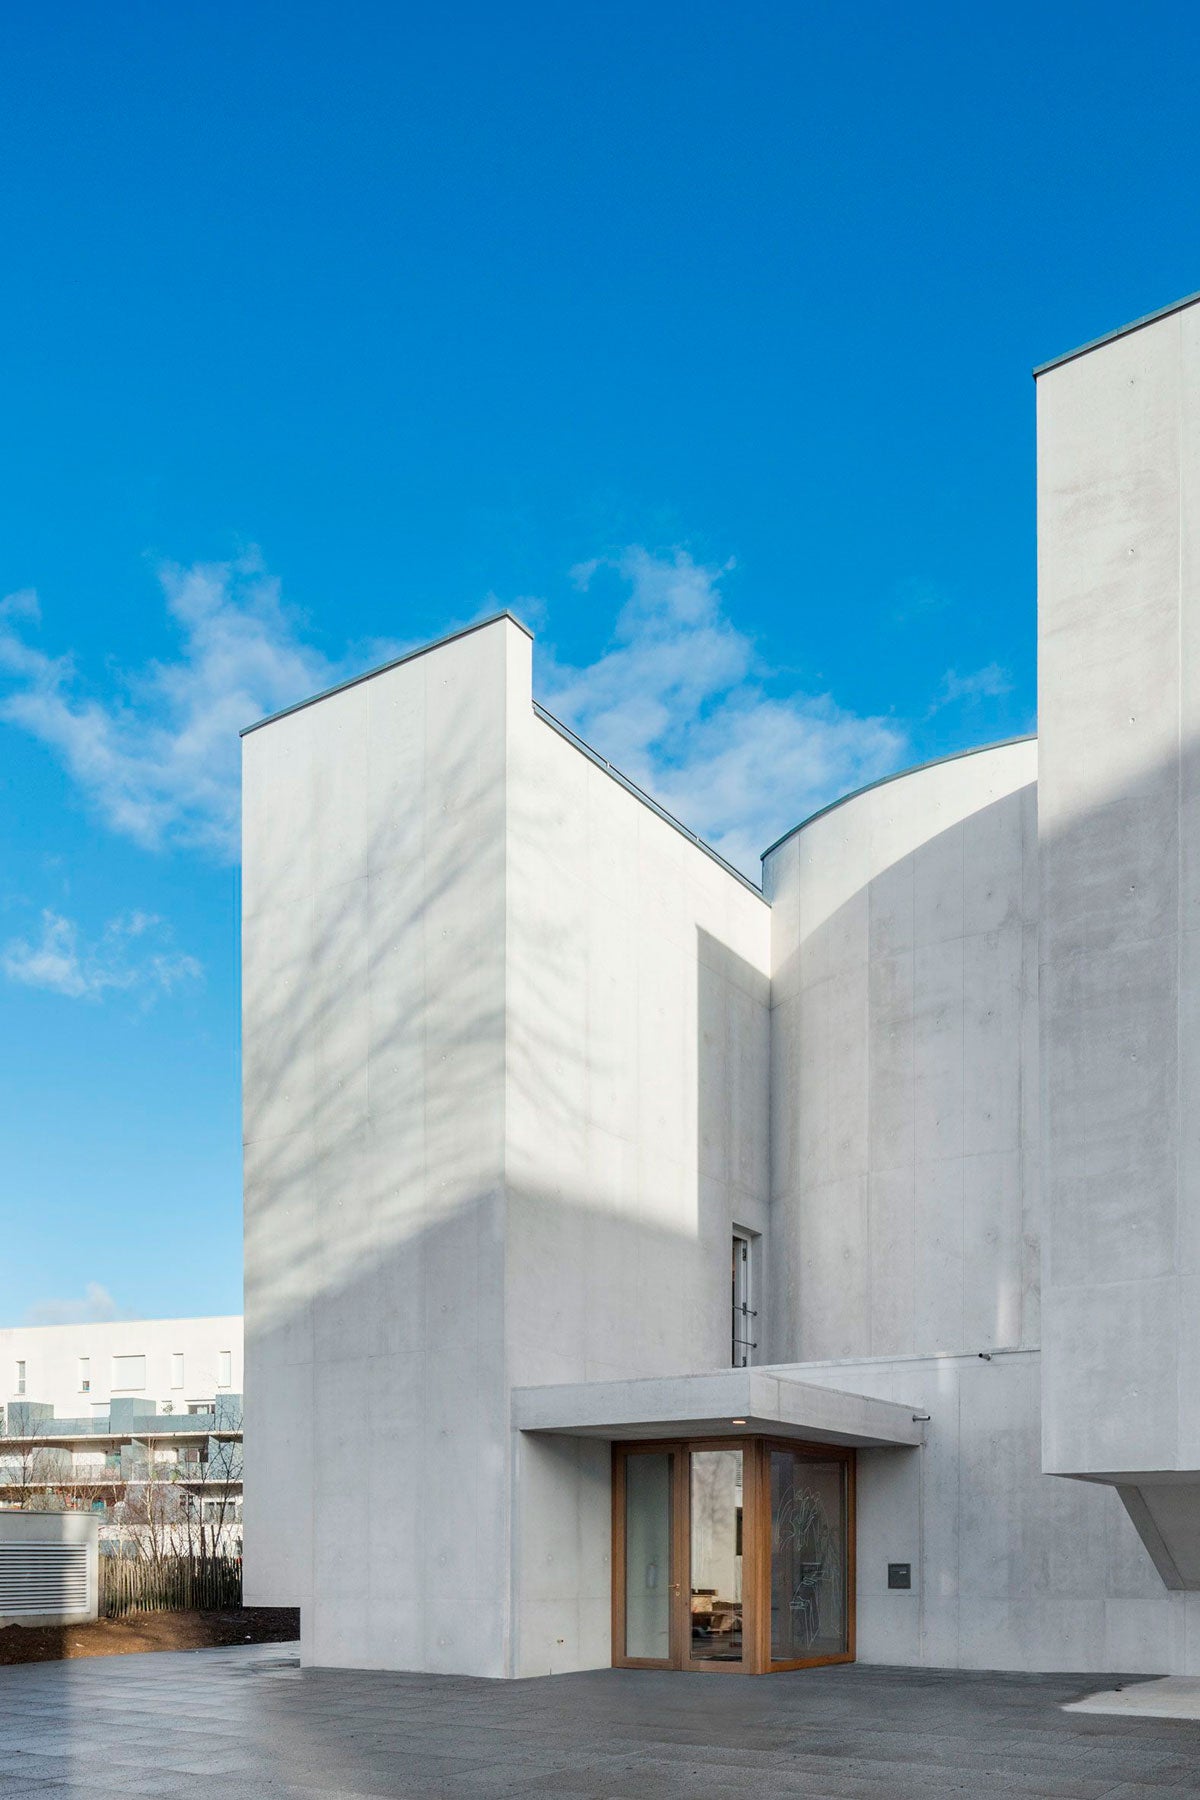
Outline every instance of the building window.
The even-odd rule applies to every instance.
[[[215,1411],[215,1402],[209,1401],[187,1403],[187,1412],[189,1416],[211,1413]]]
[[[111,1385],[113,1389],[144,1389],[146,1385],[146,1359],[144,1355],[113,1355]]]
[[[79,1389],[81,1393],[88,1393],[90,1389],[90,1358],[81,1356],[78,1360],[79,1378]]]
[[[735,1227],[732,1237],[731,1277],[732,1301],[731,1362],[737,1368],[751,1366],[758,1346],[756,1325],[758,1314],[754,1304],[754,1246],[757,1235]]]
[[[184,1384],[184,1358],[183,1353],[172,1353],[171,1360],[171,1388],[182,1388]]]
[[[15,1393],[20,1396],[26,1394],[26,1360],[17,1360],[15,1367]]]
[[[230,1351],[226,1350],[219,1353],[219,1363],[218,1386],[224,1388],[230,1388],[232,1380],[232,1357]]]

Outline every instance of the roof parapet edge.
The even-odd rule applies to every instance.
[[[505,607],[497,612],[374,667],[265,716],[240,730],[239,737],[243,738],[267,725],[419,658],[498,622],[507,619],[533,641],[533,632],[514,614]]]
[[[949,753],[880,777],[822,806],[792,827],[760,854],[763,861],[792,837],[827,814],[878,788],[936,767],[972,756],[1037,741],[1037,733],[1033,732]]]
[[[1031,375],[1035,381],[1042,375],[1136,331],[1161,320],[1200,301],[1200,290],[1135,319],[1078,347],[1034,367]]]
[[[568,726],[552,714],[535,699],[533,703],[534,714],[592,762],[611,776],[616,782],[733,877],[766,905],[771,905],[760,887],[613,765]]]

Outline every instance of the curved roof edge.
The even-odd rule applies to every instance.
[[[378,665],[267,715],[240,730],[239,737],[244,737],[268,724],[290,715],[458,640],[506,618],[532,639],[534,634],[514,613],[504,608],[486,617]]]
[[[789,839],[825,815],[878,788],[936,767],[968,757],[1036,741],[1038,733],[1034,732],[971,747],[934,758],[878,778],[822,806],[784,833],[762,853],[760,860],[764,861]]]
[[[1032,371],[1035,382],[1039,376],[1074,360],[1096,349],[1121,338],[1184,309],[1200,301],[1200,290],[1140,317],[1038,366]]]

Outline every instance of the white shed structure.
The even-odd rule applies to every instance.
[[[98,1612],[98,1518],[92,1514],[0,1510],[0,1627],[11,1625],[73,1624],[95,1619]]]

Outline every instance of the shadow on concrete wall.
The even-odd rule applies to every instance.
[[[279,922],[279,943],[248,962],[247,1014],[246,1534],[250,1597],[291,1605],[313,1577],[338,1611],[365,1614],[374,1644],[398,1666],[438,1662],[430,1620],[452,1595],[468,1631],[504,1638],[509,1495],[507,1257],[511,1257],[505,1163],[505,835],[495,793],[479,789],[484,747],[474,740],[437,769],[438,788],[458,801],[448,829],[425,829],[418,859],[382,828],[354,861],[350,880],[319,890],[309,918]],[[518,1379],[580,1378],[575,1312],[591,1306],[638,1375],[721,1366],[728,1360],[728,1198],[722,1198],[701,1123],[695,1220],[717,1248],[712,1271],[680,1280],[681,1256],[696,1258],[697,1235],[616,1215],[588,1184],[586,1118],[580,1119],[581,1049],[556,1001],[564,986],[583,979],[568,933],[548,934],[533,972],[528,1017],[538,1023],[523,1064],[548,1144],[584,1139],[576,1185],[524,1185],[518,1201],[545,1269],[534,1332],[548,1352],[523,1354]],[[696,1107],[731,1104],[714,1070],[713,1020],[728,1018],[731,996],[765,980],[710,935],[702,933]],[[765,1090],[759,1123],[737,1122],[742,1156],[755,1137],[765,1151]],[[521,821],[531,855],[550,853],[549,828]],[[630,1278],[614,1296],[595,1277],[615,1262]],[[637,1069],[594,1066],[593,1075],[636,1084]],[[553,1334],[570,1345],[557,1371]],[[568,1216],[572,1237],[555,1237]]]

